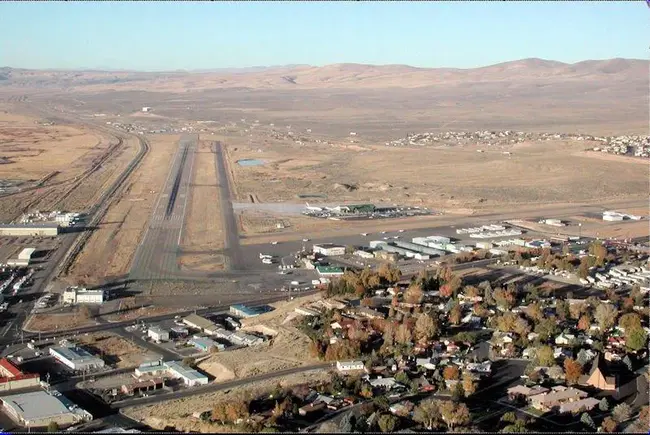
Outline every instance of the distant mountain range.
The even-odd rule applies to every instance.
[[[73,90],[98,92],[104,90],[141,90],[174,92],[226,88],[272,89],[350,89],[421,88],[446,84],[493,82],[542,82],[549,84],[560,82],[593,81],[647,83],[650,62],[646,60],[628,59],[588,60],[572,64],[535,58],[530,58],[470,69],[446,68],[420,68],[404,65],[371,65],[347,63],[317,67],[308,65],[259,66],[246,68],[227,68],[191,71],[149,72],[128,71],[84,70],[73,71],[16,69],[7,67],[0,68],[0,87],[47,89],[62,88]]]

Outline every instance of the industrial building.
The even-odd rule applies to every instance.
[[[263,307],[249,307],[243,304],[236,304],[229,307],[229,313],[239,317],[244,318],[254,317],[264,313],[269,310]]]
[[[185,385],[189,386],[200,385],[204,385],[208,383],[208,377],[195,370],[183,365],[179,362],[173,361],[164,362],[161,360],[157,361],[144,363],[135,369],[135,377],[150,376],[159,376],[166,375],[171,378],[176,379],[181,379]]]
[[[75,371],[89,371],[105,367],[105,362],[101,359],[94,356],[82,348],[69,346],[58,346],[49,348],[49,353],[58,361],[71,369]]]
[[[380,251],[375,251],[374,254],[375,258],[379,260],[386,261],[394,263],[398,260],[398,255],[395,253],[382,250],[378,250]]]
[[[63,295],[62,300],[64,304],[69,304],[73,305],[78,304],[101,304],[108,299],[105,291],[100,289],[96,290],[90,290],[85,288],[75,287],[70,287],[65,289]]]
[[[320,276],[325,277],[329,277],[342,276],[344,273],[343,269],[339,267],[318,265],[320,266],[316,266],[316,270],[319,275]]]
[[[197,349],[203,352],[210,352],[213,348],[217,348],[220,351],[224,350],[225,346],[211,339],[206,337],[195,336],[187,342],[191,345]]]
[[[168,341],[170,337],[170,333],[166,330],[159,327],[154,326],[154,327],[149,328],[147,333],[150,338],[155,341],[160,342],[164,341]]]
[[[561,220],[559,219],[545,219],[539,222],[541,223],[552,226],[563,227],[567,225]]]
[[[170,361],[163,363],[166,365],[168,372],[173,378],[177,379],[181,379],[186,386],[192,387],[198,385],[208,385],[208,378],[204,375],[193,369],[178,362],[174,361]]]
[[[183,319],[183,323],[184,323],[191,328],[197,329],[202,331],[213,328],[217,325],[208,319],[203,317],[196,314],[191,314]]]
[[[318,254],[325,256],[340,256],[345,255],[345,246],[328,243],[323,244],[314,244],[312,249],[313,253]]]
[[[643,217],[634,215],[610,210],[611,211],[603,211],[603,221],[622,221],[627,219],[632,220],[641,220]]]
[[[24,248],[18,255],[18,259],[21,260],[26,260],[29,262],[31,262],[32,257],[36,250],[35,248]]]
[[[19,369],[15,365],[5,358],[0,360],[0,392],[4,392],[14,390],[39,386],[40,382],[40,377],[38,374],[24,373]]]
[[[59,427],[65,427],[93,419],[92,415],[88,412],[71,402],[57,391],[48,392],[44,391],[36,391],[27,393],[5,396],[1,398],[3,410],[10,418],[20,425],[29,428],[47,427],[49,423],[53,422],[57,423]]]
[[[0,236],[57,236],[59,233],[59,226],[55,224],[42,223],[44,224],[37,223],[32,224],[10,224],[0,225]]]

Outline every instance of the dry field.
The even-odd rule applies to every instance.
[[[80,314],[77,309],[77,311],[73,313],[55,314],[51,313],[47,314],[35,314],[28,318],[27,322],[25,323],[24,328],[26,331],[39,332],[50,332],[60,330],[65,330],[95,325],[95,321]]]
[[[119,368],[133,367],[151,359],[147,351],[141,348],[130,341],[119,336],[109,333],[102,332],[83,335],[78,337],[79,343],[92,347],[95,354],[99,354],[104,359],[115,365]]]
[[[161,315],[170,314],[176,312],[185,310],[185,307],[150,306],[140,308],[131,310],[118,314],[113,314],[102,316],[107,320],[113,322],[126,321],[133,320]]]
[[[261,345],[230,351],[225,351],[211,356],[200,364],[199,367],[216,378],[218,382],[236,378],[244,378],[317,362],[318,360],[310,355],[308,348],[310,342],[309,338],[292,326],[286,320],[295,316],[294,309],[306,303],[319,299],[320,295],[298,298],[293,301],[271,304],[275,310],[249,319],[244,319],[242,327],[244,331],[255,331],[272,335],[272,339]]]
[[[148,225],[152,209],[167,176],[170,163],[177,146],[178,135],[155,135],[150,138],[150,150],[138,169],[133,172],[120,196],[114,199],[112,204],[98,228],[93,234],[73,265],[67,277],[70,283],[81,278],[91,284],[97,283],[104,278],[121,275],[127,273],[136,248]]]
[[[325,381],[331,378],[331,374],[321,371],[306,372],[285,376],[232,388],[226,392],[222,391],[208,394],[203,394],[147,406],[128,408],[124,410],[126,416],[156,429],[161,430],[171,425],[177,431],[183,432],[220,433],[228,433],[242,431],[236,427],[207,422],[202,422],[191,417],[193,413],[211,410],[216,403],[246,397],[257,397],[272,390],[279,385],[285,388],[305,384],[312,384]]]
[[[300,194],[326,195],[326,203],[361,202],[425,206],[446,212],[479,211],[545,204],[588,202],[643,198],[647,189],[647,165],[636,164],[634,159],[593,159],[586,153],[576,153],[586,147],[584,143],[566,141],[534,143],[518,147],[509,155],[504,155],[501,149],[479,153],[472,147],[434,148],[392,148],[381,146],[357,146],[353,147],[322,146],[318,149],[276,141],[265,148],[260,145],[247,145],[233,138],[229,151],[239,201],[250,201],[251,194],[261,202],[305,202],[296,197]],[[247,158],[264,159],[264,166],[240,167],[235,161]]]
[[[38,180],[55,171],[61,172],[53,178],[52,182],[73,178],[84,170],[90,160],[108,147],[109,138],[81,127],[75,127],[60,125],[41,125],[36,123],[42,121],[37,118],[24,116],[2,110],[7,108],[0,106],[0,155],[7,163],[0,164],[0,179]]]
[[[216,252],[223,248],[223,231],[215,165],[215,156],[209,141],[200,141],[197,153],[194,162],[188,211],[185,221],[181,246],[186,253],[178,258],[182,269],[197,271],[211,271],[223,269],[224,265],[224,257]]]

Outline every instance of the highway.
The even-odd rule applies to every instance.
[[[179,142],[179,147],[172,161],[166,182],[160,193],[152,214],[147,231],[139,245],[135,255],[130,274],[131,278],[140,280],[173,279],[178,273],[177,257],[185,219],[194,162],[197,146],[197,138],[185,136]]]
[[[165,394],[161,394],[148,397],[135,398],[121,401],[111,404],[112,409],[121,409],[136,406],[148,405],[170,400],[178,399],[191,396],[230,389],[240,386],[259,382],[279,377],[293,375],[299,373],[318,370],[326,370],[333,367],[333,363],[323,363],[306,366],[296,367],[284,370],[276,371],[261,375],[225,382],[209,384],[208,385],[191,388]]]
[[[237,220],[234,213],[231,198],[230,183],[223,153],[223,145],[219,142],[215,142],[215,166],[219,191],[220,201],[225,237],[224,242],[225,250],[228,266],[230,270],[243,270],[244,262],[240,246]]]

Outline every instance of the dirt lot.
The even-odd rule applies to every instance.
[[[160,306],[149,306],[135,309],[119,314],[111,314],[103,317],[112,322],[133,320],[143,318],[173,313],[175,312],[185,310],[183,308]]]
[[[211,148],[211,141],[200,141],[194,165],[189,205],[184,227],[182,243],[182,249],[189,253],[181,256],[179,260],[182,268],[186,270],[205,271],[220,270],[224,268],[224,257],[217,252],[223,248],[223,231],[215,165],[215,155]]]
[[[397,148],[373,145],[302,145],[274,140],[262,145],[253,137],[251,145],[248,140],[234,137],[224,139],[229,146],[229,155],[239,201],[250,201],[251,194],[261,202],[291,201],[297,203],[299,194],[325,195],[328,203],[351,201],[425,206],[441,211],[482,210],[539,204],[567,203],[632,198],[640,198],[647,189],[647,165],[633,164],[615,159],[596,160],[581,152],[587,146],[584,142],[562,141],[537,142],[519,146],[509,156],[502,153],[513,148],[495,146],[482,153],[477,153],[475,147],[447,147]],[[247,158],[264,159],[265,165],[242,167],[234,162]],[[595,184],[594,180],[608,180]]]
[[[136,248],[148,224],[151,211],[154,206],[158,194],[167,176],[169,167],[179,136],[173,135],[157,135],[150,138],[150,150],[140,166],[132,175],[122,195],[114,200],[106,215],[73,265],[67,278],[70,283],[81,278],[92,284],[106,277],[122,275],[127,272]],[[97,264],[103,264],[101,268],[97,268]]]
[[[25,324],[25,330],[36,332],[50,332],[58,330],[64,330],[94,325],[96,324],[96,322],[80,313],[78,309],[74,313],[51,314],[36,314],[31,316]]]
[[[168,426],[172,426],[178,431],[185,432],[196,431],[204,433],[215,432],[225,433],[238,430],[237,428],[206,422],[201,422],[191,417],[193,413],[210,410],[218,402],[243,397],[255,397],[271,390],[279,384],[284,388],[307,383],[314,383],[330,379],[330,374],[324,371],[313,371],[275,378],[270,380],[233,388],[227,391],[193,396],[177,400],[152,405],[125,409],[124,413],[129,417],[142,422],[155,429],[164,429]]]
[[[317,359],[311,356],[308,348],[310,341],[305,335],[285,321],[289,318],[293,318],[295,308],[321,298],[320,294],[302,298],[297,298],[293,301],[271,304],[275,309],[271,312],[252,318],[243,320],[242,330],[255,331],[272,336],[272,339],[261,345],[230,351],[225,351],[212,356],[198,366],[221,381],[229,379],[249,377],[298,366],[317,362]]]
[[[115,364],[117,368],[122,368],[136,366],[141,364],[146,361],[149,361],[147,351],[141,348],[130,341],[116,335],[108,333],[95,333],[78,337],[79,342],[92,348],[96,354],[100,354],[108,363]]]

